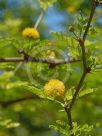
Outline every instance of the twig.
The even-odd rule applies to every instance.
[[[41,12],[34,26],[35,29],[36,27],[36,30],[39,25],[44,15],[44,11],[41,11]]]
[[[11,62],[33,62],[44,63],[48,64],[52,66],[57,66],[58,65],[72,63],[76,62],[80,62],[82,60],[72,59],[63,60],[59,59],[61,60],[55,59],[51,59],[41,58],[37,58],[29,56],[28,55],[28,59],[27,57],[25,58],[16,57],[12,58],[0,58],[0,63]]]
[[[93,3],[91,4],[93,4],[90,15],[89,20],[86,27],[83,37],[83,41],[85,41],[86,37],[87,37],[90,26],[91,22],[93,18],[93,17],[97,4],[95,0],[93,0]]]
[[[7,107],[12,105],[16,103],[17,103],[28,100],[39,99],[39,97],[37,96],[30,95],[32,96],[27,96],[22,98],[14,99],[16,100],[4,101],[0,101],[0,105],[4,108],[8,108]]]
[[[78,40],[82,51],[82,55],[83,69],[83,73],[78,84],[76,88],[76,90],[70,103],[71,104],[67,104],[65,107],[65,112],[66,110],[68,117],[68,119],[69,123],[68,121],[71,131],[73,128],[72,118],[71,115],[71,111],[75,102],[79,92],[81,88],[85,78],[88,72],[89,74],[91,70],[91,68],[87,67],[86,61],[85,46],[85,41],[88,34],[89,29],[91,24],[91,22],[93,18],[94,13],[97,5],[96,0],[92,0],[93,3],[91,11],[87,25],[85,31],[83,35],[83,36],[82,40],[81,38],[78,39],[80,40]],[[74,134],[70,135],[73,136],[74,136]]]

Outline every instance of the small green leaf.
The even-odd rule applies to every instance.
[[[78,98],[79,98],[92,93],[98,90],[96,89],[98,88],[93,89],[89,88],[90,89],[81,90],[79,93]],[[72,88],[67,91],[67,92],[64,100],[67,101],[71,100],[73,97],[75,90],[76,89]]]
[[[98,90],[96,89],[92,89],[90,88],[88,89],[83,90],[79,93],[79,97],[86,96],[84,95],[90,94]]]
[[[29,83],[21,81],[17,81],[15,82],[11,82],[6,85],[6,88],[9,89],[14,88],[23,87],[27,85]]]
[[[58,0],[39,0],[40,6],[45,10],[46,10],[56,2]]]
[[[45,98],[44,91],[41,90],[33,86],[29,85],[25,85],[24,88],[29,91],[33,93],[41,98]]]

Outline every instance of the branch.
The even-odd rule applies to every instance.
[[[41,58],[37,58],[29,56],[28,57],[20,58],[21,57],[7,58],[0,58],[0,63],[9,62],[32,62],[45,63],[50,65],[53,66],[64,64],[72,63],[81,61],[82,60],[72,59],[61,60],[55,59],[51,59]]]
[[[8,108],[7,107],[12,105],[16,103],[17,103],[28,100],[39,99],[39,97],[37,96],[30,95],[32,96],[27,96],[22,98],[14,99],[16,100],[4,101],[0,101],[0,105],[4,108]]]
[[[91,68],[87,67],[86,61],[85,46],[85,41],[88,34],[89,29],[91,24],[91,22],[93,18],[94,13],[97,5],[98,5],[96,1],[97,0],[93,0],[93,3],[89,18],[85,31],[83,35],[83,36],[82,40],[80,37],[78,40],[79,43],[82,51],[82,55],[83,67],[83,73],[78,84],[76,88],[76,90],[70,103],[71,104],[67,104],[65,107],[65,110],[68,116],[68,118],[70,129],[71,131],[73,128],[72,119],[71,115],[71,111],[75,102],[79,92],[81,88],[85,78],[88,72],[89,74],[91,70]],[[74,134],[70,135],[73,136],[74,136]]]
[[[71,109],[74,103],[79,92],[81,87],[86,75],[87,75],[87,72],[88,74],[91,70],[91,69],[87,67],[86,61],[85,46],[85,41],[88,34],[89,29],[91,24],[92,19],[97,5],[96,4],[95,0],[93,2],[93,4],[89,18],[89,20],[86,27],[85,31],[83,35],[83,38],[81,39],[79,39],[79,43],[82,50],[82,54],[83,68],[83,73],[78,85],[76,89],[76,91],[71,102],[69,109]]]
[[[86,27],[83,37],[83,41],[85,41],[86,37],[87,37],[90,26],[91,22],[92,21],[95,10],[98,3],[97,4],[96,0],[91,0],[93,1],[92,4],[93,4],[89,18],[89,20]]]

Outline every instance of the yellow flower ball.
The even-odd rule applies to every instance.
[[[45,96],[57,98],[62,98],[64,96],[65,92],[65,87],[63,82],[59,80],[55,79],[50,80],[48,83],[45,84],[44,89],[44,93],[47,95]]]
[[[39,32],[34,28],[27,27],[29,28],[25,28],[22,33],[22,36],[25,37],[32,38],[36,39],[40,37]]]
[[[71,13],[75,13],[76,11],[76,7],[72,6],[69,6],[67,9],[68,12]]]

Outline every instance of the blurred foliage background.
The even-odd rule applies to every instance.
[[[48,124],[53,124],[55,120],[59,119],[67,121],[66,113],[62,112],[58,112],[62,107],[54,103],[47,100],[38,99],[31,99],[24,101],[16,102],[13,104],[6,104],[2,105],[2,101],[9,101],[14,100],[20,98],[31,96],[32,94],[24,85],[24,84],[33,82],[34,85],[39,88],[42,88],[46,82],[53,76],[57,71],[57,79],[63,79],[67,71],[68,75],[65,84],[67,89],[78,84],[82,69],[80,62],[75,63],[68,65],[61,65],[54,68],[50,68],[47,64],[39,64],[35,63],[31,64],[25,64],[23,63],[19,69],[15,70],[18,66],[18,63],[0,63],[0,106],[1,104],[0,111],[0,136],[56,136],[60,136],[60,134],[48,128]],[[23,48],[22,36],[22,30],[26,27],[33,27],[37,20],[43,9],[37,0],[0,0],[0,37],[4,37],[6,40],[1,40],[0,45],[0,57],[10,57],[21,56],[18,53],[17,48],[14,46],[16,42],[18,48]],[[46,39],[51,40],[52,36],[51,32],[55,31],[56,32],[60,32],[66,34],[68,31],[68,26],[72,24],[76,21],[76,17],[81,13],[88,17],[90,10],[91,4],[90,6],[89,0],[81,0],[75,1],[69,0],[58,0],[53,6],[44,11],[44,15],[37,29],[39,31],[42,41]],[[73,110],[73,117],[74,121],[76,121],[81,124],[85,123],[89,124],[96,124],[100,123],[99,127],[93,130],[92,136],[102,136],[102,71],[98,69],[98,71],[90,73],[87,77],[84,84],[83,83],[83,88],[99,88],[93,93],[85,96],[78,100]],[[98,31],[102,32],[102,8],[98,7],[95,14],[94,21],[94,25]],[[102,43],[101,36],[96,33],[91,38],[95,39],[99,45],[102,52]],[[67,59],[66,47],[59,46],[59,49],[64,49],[64,55]],[[15,41],[10,40],[6,37],[14,38]],[[29,69],[32,76],[33,80],[29,76]],[[37,46],[34,50],[36,51]],[[38,51],[41,52],[40,48]]]

